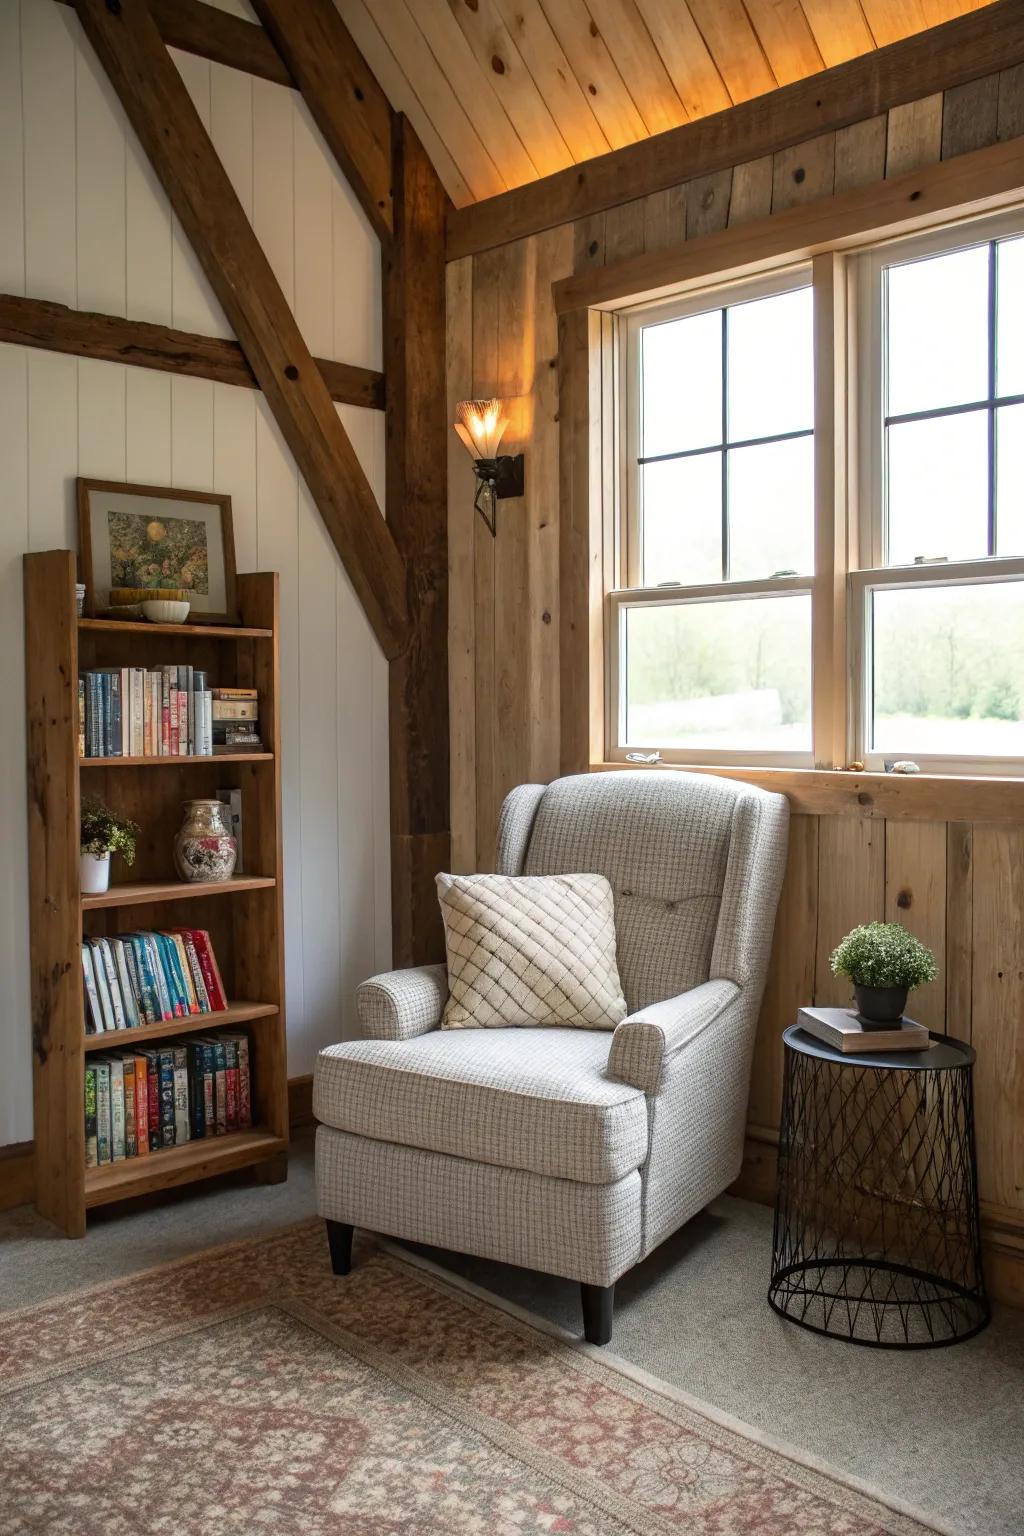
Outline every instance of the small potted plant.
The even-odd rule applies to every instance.
[[[117,817],[100,800],[90,800],[83,803],[81,814],[80,845],[80,889],[83,894],[96,894],[104,892],[109,888],[110,874],[110,855],[118,851],[129,866],[134,862],[139,827],[133,821]]]
[[[831,968],[834,974],[848,976],[853,984],[859,1017],[865,1022],[881,1025],[897,1023],[902,1018],[909,990],[936,978],[938,970],[933,953],[900,924],[875,921],[855,928],[843,938],[831,955]]]

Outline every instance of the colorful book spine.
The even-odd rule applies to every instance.
[[[231,1133],[239,1128],[239,1114],[238,1110],[239,1088],[238,1052],[235,1037],[224,1037],[223,1042],[225,1057],[225,1116],[226,1130]]]
[[[185,1046],[177,1045],[172,1048],[173,1064],[174,1120],[174,1145],[186,1144],[190,1138],[187,1054]]]
[[[134,1069],[135,1086],[137,1155],[142,1156],[148,1155],[150,1151],[149,1124],[149,1099],[148,1060],[144,1054],[138,1054],[132,1058]]]
[[[120,1058],[121,1076],[124,1100],[124,1122],[125,1158],[135,1158],[138,1154],[136,1099],[136,1086],[134,1058],[130,1056]]]
[[[126,1125],[123,1063],[120,1057],[111,1057],[109,1061],[110,1079],[111,1129],[111,1155],[113,1161],[123,1160],[126,1155],[126,1146],[125,1131]]]
[[[202,1139],[206,1134],[204,1071],[203,1045],[202,1041],[193,1039],[187,1043],[191,1134],[194,1139]]]
[[[213,1045],[214,1055],[214,1095],[216,1135],[222,1135],[227,1133],[226,1068],[226,1061],[224,1043],[219,1037],[214,1037]]]
[[[97,1163],[101,1166],[112,1162],[112,1145],[110,1071],[109,1063],[99,1059],[95,1064],[96,1084],[97,1150]]]
[[[159,1150],[161,1143],[161,1111],[159,1050],[150,1049],[143,1052],[146,1064],[148,1143],[151,1153]]]
[[[85,1120],[85,1167],[98,1167],[97,1093],[96,1070],[95,1065],[87,1065],[85,1071],[84,1116]]]
[[[86,757],[86,681],[83,675],[78,678],[78,751],[79,757]]]
[[[162,1148],[175,1145],[175,1102],[174,1051],[170,1048],[162,1048],[159,1052],[159,1116],[160,1134],[159,1143]]]

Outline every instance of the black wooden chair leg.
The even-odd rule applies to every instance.
[[[347,1275],[351,1268],[351,1255],[354,1227],[349,1224],[327,1219],[326,1224],[332,1270],[335,1275]]]
[[[611,1340],[612,1331],[614,1296],[614,1285],[602,1286],[580,1283],[585,1340],[594,1345],[605,1345]]]

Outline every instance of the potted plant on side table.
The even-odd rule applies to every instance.
[[[119,852],[129,867],[134,861],[139,827],[131,820],[119,818],[98,799],[86,801],[82,804],[80,834],[80,888],[82,894],[98,894],[108,890],[110,879],[110,858],[112,853]]]
[[[937,977],[938,970],[933,953],[900,924],[875,921],[855,928],[843,938],[831,955],[831,968],[834,974],[847,976],[852,980],[859,1018],[866,1025],[890,1025],[901,1021],[906,1004],[908,991]]]

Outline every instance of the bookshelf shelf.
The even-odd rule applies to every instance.
[[[225,1028],[231,1028],[241,1023],[276,1017],[280,1011],[276,1004],[235,1001],[225,1010],[142,1026],[132,1029],[84,1036],[83,1047],[86,1053],[122,1046],[131,1049],[137,1041],[156,1040],[194,1032],[207,1033]]]
[[[228,758],[232,761],[249,763],[272,762],[275,758],[273,752],[236,752],[214,756],[182,755],[154,756],[80,757],[77,762],[80,770],[94,768],[154,768],[170,766],[187,766],[220,764]]]
[[[254,876],[241,876],[222,882],[184,882],[177,880],[153,882],[125,882],[111,885],[106,892],[82,896],[81,904],[84,911],[157,903],[179,902],[201,896],[218,897],[233,895],[241,892],[274,888],[276,881],[274,877]]]
[[[124,621],[83,617],[78,619],[79,631],[128,636],[133,635],[158,635],[179,638],[221,639],[225,640],[258,639],[268,640],[274,638],[274,630],[265,628],[221,625],[175,624],[152,623],[144,620],[134,621]]]
[[[262,1162],[287,1151],[287,1139],[261,1127],[216,1138],[203,1139],[150,1153],[140,1158],[128,1159],[86,1170],[84,1204],[89,1209],[116,1201],[188,1183]]]
[[[54,550],[24,556],[29,779],[28,801],[36,1199],[37,1210],[71,1237],[85,1235],[87,1209],[252,1165],[266,1183],[287,1177],[288,1127],[284,989],[280,753],[278,576],[268,572],[237,577],[240,625],[163,625],[76,616],[76,556],[71,550]],[[249,1025],[252,1118],[258,1129],[192,1142],[100,1167],[85,1167],[84,1065],[104,1049],[132,1052],[138,1045]],[[206,757],[78,758],[78,677],[89,669],[137,666],[154,670],[171,663],[205,670],[212,686],[256,688],[264,751]],[[226,1011],[96,1036],[85,1035],[81,951],[84,938],[112,937],[125,928],[156,929],[173,924],[208,931],[231,1004]],[[245,871],[227,883],[182,882],[175,878],[173,848],[185,798],[213,796],[222,789],[240,792]],[[79,884],[79,809],[83,793],[93,794],[141,828],[133,868],[115,863],[114,884],[105,894],[84,895]]]

